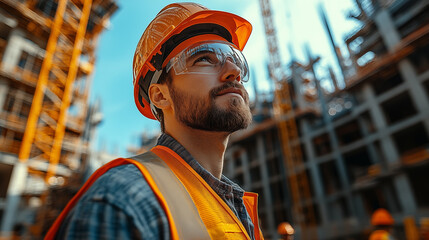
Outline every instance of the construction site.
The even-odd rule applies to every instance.
[[[424,239],[421,232],[428,228],[429,203],[429,98],[429,2],[422,0],[372,1],[356,0],[357,11],[351,12],[349,17],[361,22],[362,27],[349,34],[344,40],[348,51],[343,53],[333,39],[327,17],[321,8],[320,15],[341,69],[341,78],[332,73],[327,77],[336,90],[329,92],[322,88],[315,71],[320,58],[307,51],[307,62],[293,60],[287,64],[290,74],[286,76],[279,54],[268,1],[261,1],[262,10],[271,58],[269,66],[272,80],[276,83],[275,98],[262,98],[254,104],[254,123],[251,128],[233,135],[225,159],[225,174],[241,184],[245,189],[259,193],[260,208],[259,213],[265,238],[277,239],[277,226],[283,222],[289,222],[295,229],[296,239],[367,239],[372,229],[370,221],[372,213],[379,208],[385,208],[391,213],[395,221],[394,227],[395,239]],[[339,88],[338,79],[344,79],[345,87]]]
[[[270,3],[266,0],[260,0],[261,8],[270,55],[269,71],[271,80],[275,82],[275,91],[271,94],[261,94],[256,91],[253,106],[254,121],[250,128],[232,134],[225,157],[224,174],[248,190],[259,193],[259,214],[265,239],[279,239],[278,226],[285,222],[292,225],[295,239],[367,239],[373,229],[370,218],[377,208],[387,209],[395,220],[394,229],[395,239],[425,239],[422,234],[428,229],[429,209],[429,174],[429,39],[429,2],[422,0],[372,1],[356,0],[357,10],[351,12],[349,17],[361,22],[361,27],[348,35],[344,40],[348,52],[341,52],[338,43],[334,42],[325,11],[320,7],[320,20],[323,24],[341,70],[341,76],[336,76],[331,68],[325,70],[331,74],[320,80],[315,73],[320,58],[307,51],[307,61],[302,62],[294,59],[288,63],[282,63]],[[147,151],[155,143],[154,139],[143,137],[141,151]],[[321,87],[321,80],[329,80],[334,88],[333,92]],[[339,79],[344,79],[345,86],[340,89]]]
[[[351,9],[348,17],[360,23],[358,28],[347,34],[344,40],[345,49],[341,49],[334,39],[329,20],[321,5],[319,9],[320,20],[324,27],[340,71],[340,76],[334,72],[333,66],[323,70],[328,73],[322,79],[317,73],[321,57],[314,54],[307,47],[305,61],[294,59],[284,64],[278,46],[287,44],[278,41],[270,0],[259,0],[270,60],[268,64],[269,77],[274,86],[273,92],[260,95],[256,87],[252,104],[253,122],[249,128],[232,134],[225,156],[224,174],[245,189],[259,194],[259,215],[265,239],[279,239],[281,235],[279,225],[286,223],[292,226],[294,239],[367,239],[372,231],[371,216],[379,208],[387,209],[394,219],[393,230],[396,239],[419,240],[429,236],[429,88],[429,2],[425,0],[355,0],[356,9]],[[110,17],[119,9],[116,0],[0,0],[0,239],[42,239],[49,227],[89,174],[88,166],[92,158],[91,143],[96,129],[102,119],[99,104],[90,104],[89,98],[99,36],[108,27]],[[145,152],[155,145],[157,136],[149,136],[143,132],[140,146],[128,149],[130,155]],[[332,89],[323,88],[322,81],[331,83]]]

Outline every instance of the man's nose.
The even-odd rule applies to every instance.
[[[223,81],[232,81],[237,80],[235,81],[241,82],[241,70],[236,64],[229,60],[226,60],[224,64],[221,79]]]

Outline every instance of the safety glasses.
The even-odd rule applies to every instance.
[[[240,70],[241,82],[247,82],[249,78],[249,73],[247,61],[240,50],[236,49],[233,45],[226,42],[216,41],[208,41],[206,42],[200,42],[189,46],[171,59],[166,66],[167,73],[172,69],[174,69],[176,75],[183,74],[217,74],[221,72],[226,62],[228,61],[234,64]]]

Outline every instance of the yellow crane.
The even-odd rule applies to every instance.
[[[47,46],[44,60],[42,64],[28,119],[19,154],[19,161],[24,162],[30,158],[31,153],[40,153],[44,159],[49,159],[49,165],[45,179],[47,183],[49,178],[55,174],[56,167],[59,162],[61,154],[62,143],[65,131],[65,125],[67,113],[70,104],[73,85],[78,69],[79,61],[91,8],[92,0],[76,1],[74,4],[72,1],[60,0],[56,12]],[[63,21],[67,9],[68,22]],[[80,14],[76,16],[75,9],[81,9]],[[67,44],[74,39],[72,48]],[[73,5],[74,9],[66,6]],[[31,148],[34,146],[38,150]]]
[[[293,108],[288,79],[282,65],[274,23],[270,4],[270,0],[260,0],[260,2],[269,54],[269,70],[270,76],[275,85],[275,98],[273,104],[275,118],[278,122],[279,136],[282,143],[282,149],[287,170],[288,182],[290,186],[290,192],[292,196],[293,208],[294,224],[299,226],[301,230],[301,239],[317,239],[315,228],[316,223],[314,209],[310,200],[311,196],[310,188],[306,172],[304,167],[295,118],[296,114]]]
[[[46,171],[40,171],[30,170],[40,175],[44,175],[45,182],[49,185],[50,180],[56,173],[56,168],[60,161],[62,148],[63,139],[65,134],[67,114],[73,94],[73,87],[79,68],[79,62],[85,39],[85,35],[91,10],[92,0],[69,0],[59,0],[55,16],[53,20],[44,58],[38,79],[18,158],[21,163],[26,163],[31,157],[37,157],[48,160],[48,167]],[[43,229],[43,219],[38,219],[32,229],[33,233],[37,236],[41,236]],[[41,198],[43,208],[46,203],[46,193]]]

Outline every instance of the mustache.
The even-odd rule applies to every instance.
[[[246,90],[242,84],[235,82],[237,81],[233,81],[231,82],[227,82],[224,84],[218,87],[214,88],[210,91],[210,96],[214,99],[218,94],[220,92],[227,89],[231,88],[235,88],[240,89],[241,92],[246,101],[249,99],[248,94]]]

